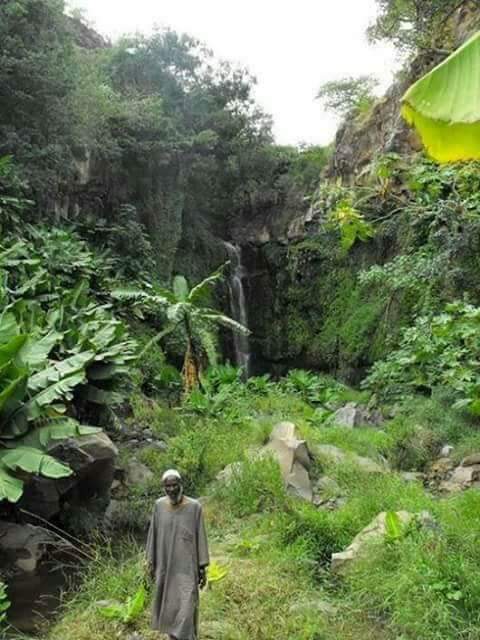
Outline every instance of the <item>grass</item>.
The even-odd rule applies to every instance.
[[[441,501],[426,493],[421,483],[405,482],[399,473],[374,474],[364,472],[351,459],[339,465],[324,462],[314,472],[329,476],[346,503],[335,511],[322,510],[286,496],[277,464],[269,458],[257,459],[249,453],[262,447],[276,421],[294,420],[306,440],[330,444],[371,459],[387,458],[393,468],[423,469],[445,443],[454,445],[457,459],[480,449],[480,438],[474,421],[452,410],[442,397],[410,401],[383,430],[327,427],[312,422],[313,407],[299,395],[272,384],[261,393],[232,391],[227,418],[222,412],[212,415],[185,414],[141,399],[135,402],[135,420],[169,436],[169,452],[147,449],[140,457],[155,473],[155,480],[136,494],[128,504],[135,520],[148,513],[153,499],[162,490],[157,480],[165,466],[177,466],[187,474],[193,495],[206,495],[205,508],[213,557],[229,568],[226,578],[201,595],[201,637],[207,640],[340,640],[370,640],[480,640],[480,583],[477,578],[480,561],[480,492],[472,490]],[[96,563],[91,566],[81,589],[66,603],[63,615],[46,636],[46,640],[126,639],[136,629],[145,640],[152,640],[147,611],[131,630],[100,618],[94,602],[105,599],[126,599],[142,582],[142,547],[131,541],[115,550],[101,549]],[[414,512],[428,511],[434,517],[434,526],[412,530],[392,544],[382,540],[340,580],[328,570],[331,553],[342,550],[379,512],[402,510]],[[225,465],[241,461],[228,484],[211,482]]]

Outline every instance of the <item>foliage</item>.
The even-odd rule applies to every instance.
[[[63,0],[7,0],[0,5],[0,87],[1,105],[0,116],[1,155],[12,154],[21,165],[35,191],[43,194],[56,193],[59,181],[67,176],[72,169],[72,151],[73,141],[70,136],[69,98],[74,86],[74,51],[63,12],[64,6]]]
[[[228,574],[228,568],[222,565],[217,562],[213,561],[208,567],[207,575],[208,583],[213,584],[222,581]]]
[[[368,29],[369,38],[373,41],[386,39],[392,41],[401,51],[414,52],[419,49],[444,49],[451,35],[451,20],[458,9],[467,5],[474,5],[467,0],[418,0],[377,0],[379,12],[375,21]]]
[[[478,325],[480,317],[480,311],[477,307],[461,302],[448,304],[443,313],[432,317],[419,317],[414,326],[405,330],[400,346],[384,360],[375,364],[366,382],[367,386],[383,396],[396,397],[401,394],[422,391],[431,393],[436,386],[446,386],[454,391],[457,399],[456,407],[466,407],[476,415],[480,410],[480,382],[477,362],[479,349],[478,338]]]
[[[216,496],[226,508],[230,510],[235,517],[244,517],[259,512],[275,511],[282,508],[286,500],[286,495],[283,481],[278,464],[275,460],[263,457],[259,459],[246,459],[241,462],[237,462],[232,468],[230,477],[219,484],[214,492]]]
[[[402,114],[409,124],[416,128],[429,155],[438,162],[443,163],[480,159],[480,125],[479,92],[468,80],[468,75],[480,68],[480,33],[477,33],[449,57],[410,87],[403,97]]]
[[[7,612],[10,607],[10,602],[8,599],[7,588],[4,582],[0,580],[0,628],[5,625],[6,621]]]
[[[341,201],[330,214],[328,219],[328,223],[332,228],[336,228],[340,231],[341,239],[341,247],[346,253],[350,250],[357,240],[365,242],[371,239],[375,234],[372,224],[366,221],[363,215],[347,201]]]
[[[98,610],[101,615],[108,619],[120,620],[124,624],[129,625],[133,623],[142,613],[145,607],[147,594],[145,589],[142,585],[135,595],[128,598],[125,603],[114,602],[99,606]]]
[[[173,280],[171,291],[164,289],[155,294],[140,290],[117,289],[112,293],[116,299],[145,307],[164,307],[166,318],[166,325],[144,348],[145,352],[154,344],[174,332],[182,338],[184,355],[183,376],[185,393],[199,385],[203,360],[215,365],[217,358],[217,353],[215,327],[223,326],[240,333],[247,334],[248,329],[224,314],[208,306],[211,288],[217,284],[223,276],[223,266],[191,289],[184,276],[177,275]]]
[[[339,80],[331,81],[324,83],[320,88],[316,97],[324,102],[326,108],[343,117],[350,113],[363,114],[370,108],[375,99],[374,91],[378,86],[378,80],[372,76],[361,76],[357,78],[351,77],[346,77]]]

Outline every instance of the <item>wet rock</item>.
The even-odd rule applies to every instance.
[[[380,543],[384,541],[386,536],[387,530],[386,520],[387,516],[387,512],[382,512],[366,527],[355,537],[350,545],[342,552],[332,554],[331,563],[331,568],[333,572],[340,573],[346,570],[353,565],[368,552],[371,544],[376,542]],[[408,527],[414,520],[421,526],[426,526],[431,527],[434,523],[433,519],[428,512],[423,512],[419,514],[415,514],[405,511],[395,512],[404,528]]]
[[[293,495],[311,502],[313,497],[312,486],[308,471],[311,465],[312,460],[306,442],[298,438],[295,424],[290,422],[283,422],[276,425],[273,430],[268,444],[263,449],[263,453],[272,454],[278,460],[283,478],[288,492]]]
[[[55,537],[46,529],[28,524],[24,525],[6,522],[0,522],[0,547],[2,559],[2,568],[8,567],[12,567],[23,572],[32,573],[37,569],[37,566],[47,551],[48,546],[56,543]]]

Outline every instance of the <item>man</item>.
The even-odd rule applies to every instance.
[[[155,581],[155,592],[152,615],[152,628],[169,635],[170,640],[198,640],[198,617],[199,587],[203,588],[206,583],[206,569],[209,563],[208,545],[201,506],[199,502],[183,495],[183,481],[177,470],[167,470],[161,478],[166,496],[156,501],[151,520],[147,542],[147,560],[151,575]]]

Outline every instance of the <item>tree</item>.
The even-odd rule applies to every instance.
[[[74,51],[71,37],[66,28],[63,0],[4,0],[0,5],[0,155],[12,154],[22,166],[35,192],[42,195],[49,193],[50,198],[56,193],[59,181],[67,175],[72,165],[71,118],[69,108],[69,98],[75,82],[74,63]]]
[[[172,290],[158,290],[155,295],[141,290],[133,290],[117,289],[111,293],[114,298],[153,308],[160,306],[164,310],[167,320],[165,327],[146,345],[142,353],[151,349],[153,345],[174,332],[183,344],[184,354],[183,372],[184,390],[186,394],[200,384],[202,361],[206,360],[210,364],[215,364],[217,359],[216,335],[215,330],[218,326],[223,326],[237,332],[248,335],[248,329],[228,316],[209,306],[210,289],[223,278],[223,267],[191,288],[183,275],[174,276]]]
[[[443,50],[448,43],[452,18],[458,9],[470,6],[475,8],[476,3],[466,0],[377,0],[379,11],[377,18],[367,31],[369,38],[372,42],[383,40],[389,40],[399,49],[408,53],[413,53],[421,49],[434,49],[439,48]]]
[[[375,99],[374,89],[380,84],[377,79],[369,75],[365,75],[357,78],[351,77],[347,77],[337,80],[324,83],[320,88],[315,98],[323,100],[326,109],[330,110],[341,116],[346,116],[347,113],[354,111],[358,113],[363,113],[371,106]]]

